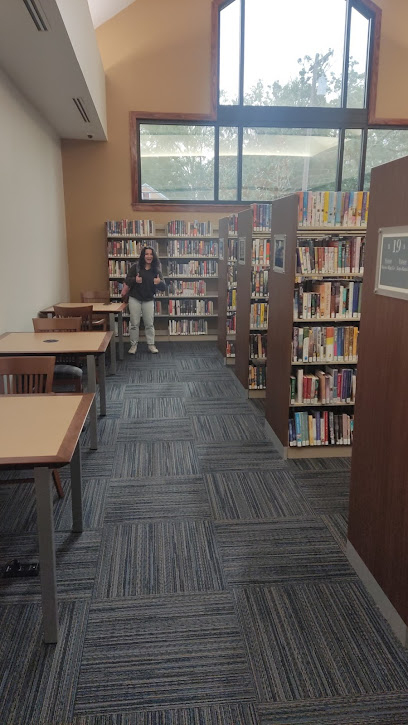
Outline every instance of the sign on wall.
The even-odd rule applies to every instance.
[[[379,229],[379,235],[375,284],[375,293],[386,296],[408,299],[408,226],[401,227],[390,227]]]

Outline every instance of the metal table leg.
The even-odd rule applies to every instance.
[[[115,329],[115,313],[109,313],[109,328],[113,333],[110,344],[111,360],[111,374],[116,375],[116,352]]]
[[[40,467],[34,468],[37,514],[37,520],[39,547],[40,573],[42,607],[43,619],[44,639],[45,643],[56,643],[58,639],[58,613],[57,602],[56,569],[54,528],[51,475],[50,468]]]
[[[73,532],[79,533],[83,531],[82,499],[82,479],[80,442],[78,442],[70,463],[71,479],[72,518],[73,522],[72,529]]]
[[[97,430],[97,418],[96,397],[94,397],[89,413],[90,419],[90,445],[91,449],[98,449]],[[88,390],[90,393],[96,393],[96,382],[95,359],[94,354],[88,354],[87,357]]]
[[[119,359],[122,360],[124,359],[124,348],[123,327],[123,316],[122,311],[118,311],[118,327],[119,349]]]

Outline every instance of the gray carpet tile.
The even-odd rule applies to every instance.
[[[184,402],[180,398],[174,397],[142,397],[138,398],[132,398],[124,400],[122,414],[123,419],[131,418],[143,420],[157,419],[182,418],[186,418],[186,410]]]
[[[201,357],[197,356],[178,360],[176,362],[178,369],[185,372],[207,372],[211,374],[216,373],[220,373],[225,370],[225,366],[223,360],[217,357]]]
[[[199,443],[204,443],[228,441],[251,441],[260,442],[266,440],[263,422],[259,420],[259,417],[254,415],[223,415],[219,413],[216,415],[208,415],[192,416],[192,420],[194,439]]]
[[[119,420],[116,416],[112,417],[109,410],[109,416],[103,417],[99,417],[97,426],[98,434],[98,446],[105,446],[114,445],[117,440],[119,424]],[[81,445],[82,449],[90,446],[90,428],[88,425],[81,437]]]
[[[337,471],[309,471],[301,473],[297,472],[293,474],[297,485],[300,489],[305,497],[309,500],[316,513],[335,513],[335,512],[347,514],[349,501],[350,474],[349,470]]]
[[[195,343],[193,342],[180,340],[178,337],[178,342],[174,345],[172,351],[175,359],[198,358],[209,357],[219,361],[223,365],[223,357],[217,348],[215,343],[203,341]]]
[[[0,709],[0,722],[6,725],[43,725],[71,723],[88,612],[89,603],[82,601],[62,602],[59,606],[59,642],[55,645],[45,645],[42,640],[41,604],[35,604],[0,606],[0,680],[1,686]]]
[[[381,692],[368,695],[353,696],[292,702],[281,704],[259,705],[259,711],[262,725],[294,725],[298,723],[302,725],[407,725],[408,701],[408,692]]]
[[[168,441],[158,442],[143,441],[132,443],[117,443],[113,469],[113,479],[128,479],[140,477],[153,476],[197,475],[201,473],[194,445],[188,441]]]
[[[210,508],[203,479],[201,476],[175,476],[177,477],[139,479],[131,481],[111,481],[105,509],[105,524],[120,523],[137,520],[195,518],[201,519],[210,517]]]
[[[343,697],[397,690],[408,690],[408,652],[399,645],[360,583],[356,581],[337,583],[313,583],[298,585],[240,588],[234,591],[251,664],[252,672],[260,702],[305,700],[317,698]]]
[[[217,705],[205,707],[195,707],[148,711],[125,714],[86,716],[75,717],[71,725],[259,725],[259,721],[255,707],[250,704],[231,703],[233,704]]]
[[[189,418],[180,418],[174,419],[160,418],[158,419],[130,419],[122,420],[120,426],[118,434],[118,442],[125,442],[149,440],[153,441],[158,440],[180,440],[184,441],[193,440],[193,431]]]
[[[98,599],[133,597],[142,595],[163,594],[198,591],[217,591],[225,589],[224,581],[214,535],[213,524],[209,521],[175,521],[142,522],[135,524],[124,524],[105,528],[96,578],[94,595]]]
[[[172,707],[215,705],[225,703],[242,703],[254,701],[254,692],[233,603],[228,593],[201,593],[195,594],[140,598],[136,600],[121,600],[113,607],[110,601],[93,602],[90,611],[75,705],[75,715],[134,712],[145,708],[164,709]]]
[[[127,384],[140,384],[149,385],[175,383],[180,382],[179,373],[175,367],[154,366],[143,363],[131,370],[127,369]]]
[[[190,399],[185,399],[185,409],[188,415],[216,415],[220,414],[231,415],[253,415],[253,409],[247,399],[241,398],[233,398],[232,400],[224,399]]]
[[[81,447],[82,473],[83,477],[100,478],[111,477],[116,456],[116,446],[112,445],[98,445],[98,450],[92,450],[86,447]]]
[[[342,471],[349,470],[351,466],[351,458],[333,457],[334,458],[296,459],[288,459],[287,462],[288,467],[295,473],[297,472],[330,471]]]
[[[5,533],[14,531],[23,533],[26,532],[36,531],[37,522],[34,483],[10,484],[1,484],[0,489],[0,537]],[[58,497],[56,490],[53,494],[54,506]]]
[[[92,594],[101,539],[101,532],[85,531],[81,534],[67,533],[55,533],[56,556],[57,590],[59,599],[89,599]],[[12,535],[0,538],[0,564],[1,570],[10,561],[16,558],[20,561],[27,562],[38,561],[38,540],[36,534]],[[7,602],[39,601],[40,595],[40,577],[9,578],[0,578],[0,606]]]
[[[267,402],[263,399],[250,399],[249,402],[255,413],[262,416],[263,417],[265,417],[265,402]]]
[[[239,382],[229,369],[224,367],[222,368],[217,367],[216,369],[191,370],[179,371],[179,379],[183,382],[197,382],[210,383],[214,380],[218,382],[232,384],[237,387],[241,385]]]
[[[280,468],[285,468],[285,463],[270,443],[266,442],[248,442],[244,443],[236,442],[230,443],[197,444],[196,449],[201,468],[203,473],[210,472],[219,472],[233,470],[272,470]]]
[[[319,516],[335,540],[337,544],[343,552],[346,552],[348,521],[346,516],[342,514],[333,514],[329,515],[325,515]]]
[[[225,575],[229,584],[255,584],[273,582],[320,580],[354,578],[355,574],[347,559],[341,551],[321,521],[314,519],[292,518],[294,519],[277,519],[272,522],[242,522],[216,523],[216,533],[222,556]]]
[[[289,517],[312,516],[312,511],[309,505],[296,489],[293,483],[291,475],[285,470],[274,472],[265,471],[259,472],[241,471],[207,474],[205,479],[213,517],[216,521],[229,520],[271,519]]]
[[[233,399],[246,398],[246,393],[243,387],[237,385],[234,381],[228,380],[224,382],[219,380],[215,376],[215,379],[207,382],[193,382],[185,383],[186,391],[186,397],[194,399]]]
[[[125,389],[123,385],[119,382],[111,382],[107,383],[106,388],[107,411],[110,412],[110,403],[113,402],[123,401],[124,397]],[[99,411],[99,405],[98,408]]]
[[[155,396],[160,397],[178,397],[182,399],[187,395],[187,384],[176,382],[170,382],[168,383],[156,383],[153,388],[146,384],[141,383],[127,384],[124,387],[124,392],[125,398],[130,398],[147,397],[151,398]]]
[[[82,503],[83,525],[84,531],[97,530],[102,529],[104,520],[105,508],[105,504],[108,488],[108,479],[104,478],[83,478],[82,483]],[[64,499],[54,498],[54,523],[56,531],[71,531],[72,527],[72,505],[70,481],[63,480],[63,486],[65,493]]]

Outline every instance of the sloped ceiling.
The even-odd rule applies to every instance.
[[[117,14],[132,3],[135,0],[88,0],[89,7],[94,28],[96,28]]]

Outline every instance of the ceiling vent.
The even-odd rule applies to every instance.
[[[85,107],[84,103],[82,99],[78,97],[79,98],[73,98],[74,103],[84,122],[86,123],[90,123],[90,119],[86,110]]]
[[[37,0],[22,0],[37,30],[41,32],[44,31],[48,31],[49,27],[47,22],[46,17]]]

